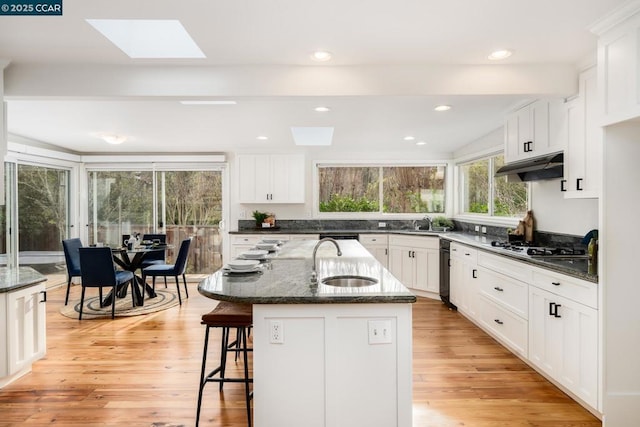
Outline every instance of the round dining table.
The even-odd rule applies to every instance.
[[[124,247],[112,248],[113,262],[126,271],[132,271],[134,278],[131,288],[133,296],[134,305],[139,306],[144,305],[143,292],[146,292],[149,298],[154,298],[156,294],[153,288],[142,280],[141,276],[137,275],[136,271],[140,269],[145,258],[150,252],[164,251],[172,247],[171,245],[152,245],[135,247],[131,249]],[[128,285],[124,285],[116,292],[117,298],[122,298],[126,296],[128,291]],[[111,304],[113,295],[111,291],[100,304],[104,307]]]

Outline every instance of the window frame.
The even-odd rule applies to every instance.
[[[454,165],[452,160],[431,160],[422,162],[408,161],[393,161],[385,162],[366,160],[357,161],[335,160],[318,160],[313,162],[313,201],[312,199],[313,206],[312,217],[320,219],[373,219],[377,218],[394,219],[418,219],[422,218],[426,215],[433,216],[442,216],[451,217],[450,213],[453,212],[453,173]],[[445,208],[443,213],[387,213],[379,211],[375,212],[320,212],[319,205],[320,190],[319,173],[319,167],[378,167],[380,176],[382,179],[382,168],[387,167],[436,167],[439,166],[445,166],[444,204]],[[379,190],[380,210],[383,206],[383,187],[379,185]]]
[[[488,214],[462,212],[464,204],[463,198],[465,195],[463,187],[462,170],[463,165],[477,161],[489,159],[490,163],[490,170],[495,173],[495,164],[494,157],[505,154],[502,149],[497,150],[493,149],[468,157],[456,159],[455,164],[454,179],[455,193],[455,210],[454,219],[466,222],[475,222],[498,226],[513,227],[517,226],[521,218],[498,216],[493,215],[494,207],[494,177],[490,175],[489,190],[489,198],[488,202],[489,210]],[[532,205],[532,191],[530,183],[527,182],[527,210],[530,210]]]

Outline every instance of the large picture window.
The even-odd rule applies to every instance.
[[[318,204],[320,213],[343,212],[403,214],[418,213],[443,213],[445,209],[445,187],[446,165],[418,166],[333,166],[318,166],[319,199]]]
[[[460,182],[461,214],[477,214],[500,217],[520,217],[525,215],[528,205],[528,184],[521,182],[508,182],[506,176],[494,178],[495,171],[504,164],[503,154],[461,164],[459,168],[460,176]]]

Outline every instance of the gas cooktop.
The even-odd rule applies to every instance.
[[[549,258],[588,258],[586,250],[582,248],[568,247],[546,247],[519,241],[515,242],[499,241],[492,241],[490,246],[495,247],[532,257]]]

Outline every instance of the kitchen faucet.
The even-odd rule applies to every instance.
[[[336,246],[337,252],[337,256],[341,256],[342,253],[338,244],[336,240],[327,236],[326,238],[320,239],[318,243],[315,245],[312,256],[312,263],[311,284],[317,284],[316,260],[317,250],[320,245],[325,242],[332,242]]]

